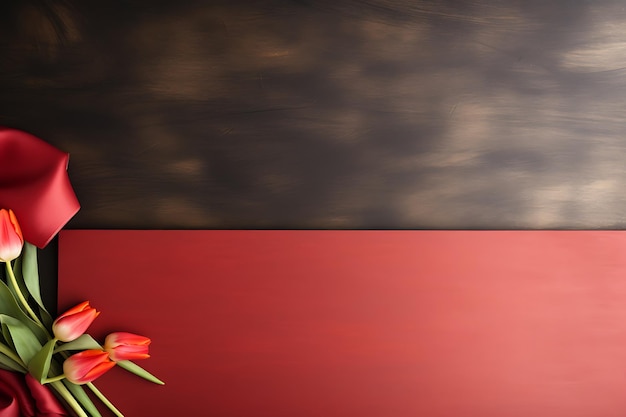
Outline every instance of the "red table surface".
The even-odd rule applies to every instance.
[[[60,232],[59,311],[87,299],[102,313],[89,331],[98,338],[113,330],[131,331],[152,337],[151,358],[139,363],[166,381],[166,386],[152,385],[116,367],[95,383],[129,417],[150,416],[283,417],[546,416],[624,416],[626,410],[626,232],[483,231],[106,231],[72,230]]]

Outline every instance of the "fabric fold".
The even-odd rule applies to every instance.
[[[21,227],[25,240],[41,248],[45,247],[66,223],[76,214],[80,207],[67,173],[69,155],[29,133],[11,128],[0,127],[0,207],[13,210]]]
[[[59,401],[46,386],[40,384],[32,376],[0,369],[0,417],[65,417],[70,415],[62,406]]]

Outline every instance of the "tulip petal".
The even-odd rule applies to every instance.
[[[72,341],[82,335],[100,313],[93,308],[90,307],[88,300],[72,308],[64,313],[55,320],[52,325],[52,329],[55,337],[61,341],[66,342]]]
[[[95,310],[81,312],[58,320],[53,325],[55,337],[62,341],[67,342],[75,339],[84,333],[94,320],[98,314]]]
[[[104,350],[108,352],[112,361],[145,359],[151,356],[148,354],[151,341],[148,337],[125,332],[116,332],[108,335],[105,340],[104,346]]]
[[[92,381],[96,379],[110,369],[115,366],[115,362],[111,361],[107,362],[103,362],[95,366],[89,371],[84,375],[83,380],[86,382],[84,383]]]
[[[150,339],[144,336],[126,332],[115,332],[108,335],[105,340],[105,345],[107,343],[113,347],[121,345],[148,345],[152,342]]]
[[[0,209],[0,262],[10,262],[20,255],[24,241],[22,235],[19,225],[12,210]]]
[[[94,380],[116,365],[115,362],[110,361],[106,352],[93,349],[95,350],[86,350],[73,355],[66,359],[63,364],[63,370],[66,377],[69,381],[78,384],[83,384]]]
[[[89,306],[90,302],[89,301],[85,301],[69,309],[59,316],[59,317],[63,317],[77,313],[84,310]]]

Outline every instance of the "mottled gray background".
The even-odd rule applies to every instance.
[[[99,1],[6,0],[0,4],[0,124],[27,130],[71,154],[70,174],[82,207],[68,228],[262,228],[539,229],[622,228],[626,222],[626,2],[566,0],[437,1],[433,0]]]

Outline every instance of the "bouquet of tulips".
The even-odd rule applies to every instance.
[[[100,313],[85,301],[53,319],[43,304],[40,291],[36,247],[25,241],[15,215],[12,210],[0,209],[0,261],[6,265],[0,287],[0,369],[26,375],[26,381],[30,386],[39,384],[49,386],[64,405],[80,417],[101,416],[84,387],[100,399],[116,416],[122,416],[121,412],[98,390],[92,382],[116,365],[154,383],[163,384],[160,380],[131,361],[149,357],[148,350],[151,339],[130,333],[120,332],[109,334],[102,345],[85,332]],[[67,415],[46,412],[36,415]]]

